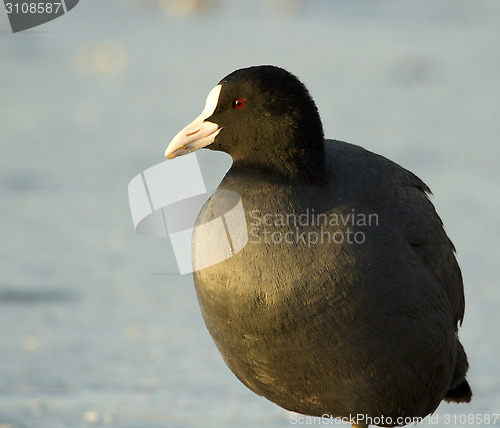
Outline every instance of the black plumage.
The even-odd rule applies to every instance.
[[[207,148],[229,152],[234,163],[215,193],[199,214],[197,225],[210,221],[216,211],[224,212],[231,204],[224,189],[240,195],[246,215],[249,243],[231,258],[193,274],[200,305],[207,327],[227,365],[248,388],[286,409],[309,415],[384,417],[384,426],[403,425],[402,417],[423,417],[435,410],[442,400],[470,402],[471,391],[465,377],[468,366],[466,355],[458,339],[457,329],[464,316],[464,297],[461,273],[454,254],[455,250],[429,198],[430,190],[418,177],[388,159],[348,143],[324,139],[320,117],[314,102],[301,82],[285,70],[272,66],[258,66],[235,71],[222,80],[216,106],[203,121],[217,125],[218,131]],[[193,262],[213,250],[213,241],[196,229],[193,238]],[[179,154],[177,147],[188,148],[177,143],[166,152]],[[311,244],[305,237],[322,237],[322,241]]]

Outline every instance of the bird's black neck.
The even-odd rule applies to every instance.
[[[303,158],[288,158],[284,156],[277,158],[258,159],[246,158],[234,160],[232,170],[237,171],[241,174],[246,174],[251,175],[258,171],[261,175],[270,181],[284,183],[289,183],[299,181],[311,184],[319,184],[325,181],[326,176],[325,169],[325,157],[324,152],[315,156],[311,156]]]

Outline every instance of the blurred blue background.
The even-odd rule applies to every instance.
[[[445,426],[444,414],[491,414],[500,412],[499,326],[500,292],[497,273],[500,250],[499,142],[500,126],[500,3],[496,0],[383,1],[209,0],[85,0],[65,16],[31,30],[12,35],[4,10],[0,8],[0,371],[0,428],[113,426],[118,427],[289,427],[290,414],[247,390],[226,368],[201,320],[191,276],[179,277],[168,240],[144,238],[134,233],[127,198],[127,183],[143,170],[164,160],[163,153],[170,139],[202,110],[207,92],[225,75],[240,67],[268,63],[282,66],[297,75],[308,87],[320,110],[327,137],[349,141],[388,157],[420,176],[433,189],[433,200],[454,243],[464,276],[467,302],[465,319],[460,336],[469,356],[473,402],[468,405],[441,405],[439,426]]]

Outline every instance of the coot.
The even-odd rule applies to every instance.
[[[203,113],[176,136],[165,151],[169,159],[204,147],[229,153],[234,163],[215,193],[200,212],[197,225],[210,221],[216,211],[224,212],[230,204],[227,189],[240,196],[247,220],[242,223],[249,238],[245,248],[222,262],[193,273],[200,308],[209,331],[229,368],[250,390],[291,411],[314,416],[343,417],[354,425],[402,426],[433,412],[442,401],[470,402],[472,392],[465,378],[468,367],[467,357],[456,333],[464,315],[464,295],[461,273],[454,254],[455,250],[429,198],[430,190],[417,176],[382,156],[345,142],[324,139],[322,123],[314,102],[304,85],[293,74],[272,65],[240,69],[228,75],[210,92]],[[206,234],[196,228],[192,238],[194,263],[213,250],[213,237]]]

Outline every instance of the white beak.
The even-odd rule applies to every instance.
[[[205,107],[202,113],[192,122],[184,128],[172,139],[165,152],[165,157],[170,159],[190,153],[207,146],[213,142],[220,131],[219,125],[205,120],[213,114],[217,106],[221,90],[221,85],[217,85],[210,92],[207,98]]]

